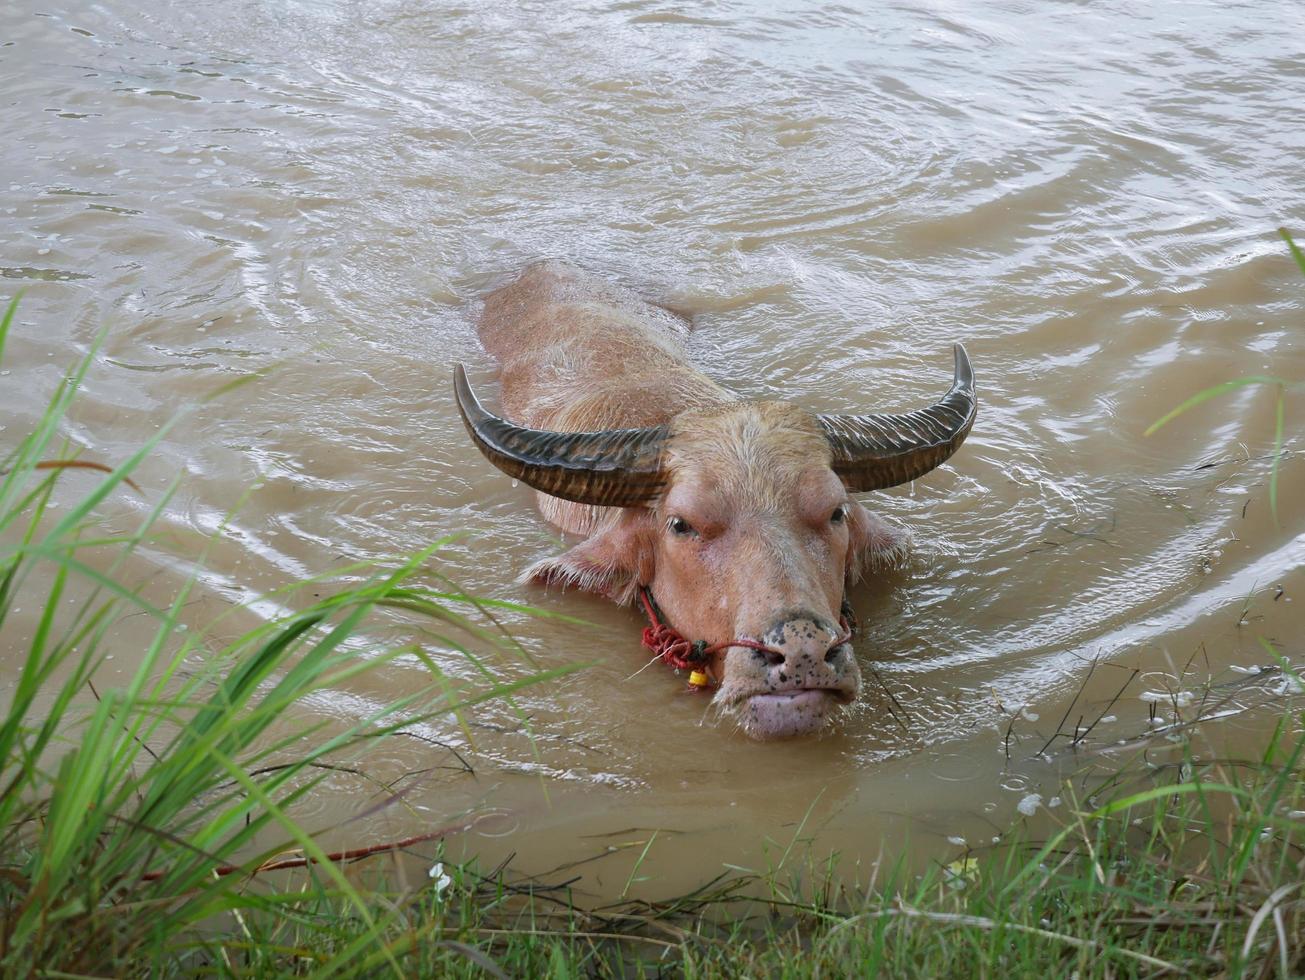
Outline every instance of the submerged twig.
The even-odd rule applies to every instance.
[[[1093,657],[1087,673],[1057,726],[1055,731],[1036,754],[1040,756],[1044,754],[1056,738],[1063,735],[1062,729],[1090,680],[1099,662],[1099,654]]]
[[[1140,668],[1135,668],[1129,678],[1107,704],[1094,722],[1076,738],[1072,744],[1076,746],[1086,739],[1091,732],[1109,713],[1128,687],[1140,673]]]
[[[474,820],[469,823],[445,827],[435,831],[406,838],[402,840],[328,853],[324,857],[333,863],[352,862],[379,854],[405,849],[414,845],[440,839],[451,834],[470,830],[478,822]],[[270,871],[304,867],[318,863],[316,858],[309,856],[269,861],[250,869],[243,865],[223,865],[213,869],[211,873],[218,877],[244,872],[251,876]],[[141,881],[157,881],[168,874],[167,870],[157,870],[142,873]]]
[[[902,729],[909,734],[913,734],[909,725],[910,715],[901,704],[883,679],[878,669],[871,665],[870,669],[872,674],[890,700],[890,713]],[[898,715],[899,710],[908,721],[904,721]]]
[[[37,462],[31,466],[35,470],[59,470],[72,468],[89,469],[108,474],[112,474],[114,470],[107,465],[91,461],[75,460],[46,460]],[[122,481],[143,497],[143,489],[129,477],[123,476]],[[0,470],[0,476],[7,475],[10,470]]]

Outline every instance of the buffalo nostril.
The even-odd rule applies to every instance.
[[[770,666],[776,666],[785,662],[785,656],[781,653],[777,651],[769,649],[754,649],[753,652],[754,657]]]
[[[829,648],[824,658],[826,663],[834,664],[841,655],[846,645],[846,641],[835,644],[835,645]]]

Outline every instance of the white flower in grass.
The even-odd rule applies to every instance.
[[[433,881],[437,895],[442,894],[444,890],[448,888],[452,881],[451,877],[445,872],[442,862],[437,862],[429,870],[428,875]]]

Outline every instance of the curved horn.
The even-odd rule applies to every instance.
[[[927,473],[949,458],[959,447],[972,427],[977,409],[973,371],[964,347],[959,343],[954,346],[955,368],[953,386],[942,399],[930,407],[904,414],[838,415],[819,415],[818,420],[833,450],[832,468],[851,492],[878,490],[906,483]]]
[[[518,426],[485,410],[469,386],[462,364],[455,367],[455,392],[460,413],[477,448],[496,468],[542,492],[578,503],[605,506],[633,506],[654,497],[665,484],[666,475],[661,464],[662,448],[669,432],[666,426],[590,432],[554,432]]]

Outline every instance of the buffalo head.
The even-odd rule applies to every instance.
[[[956,451],[974,423],[976,403],[972,370],[963,347],[956,345],[954,383],[943,399],[927,408],[903,414],[816,415],[783,401],[728,401],[686,409],[656,427],[586,432],[549,432],[520,426],[487,412],[472,392],[460,365],[455,373],[456,398],[470,434],[481,452],[498,468],[548,495],[607,509],[589,537],[562,556],[537,563],[528,574],[537,581],[569,584],[626,603],[647,586],[668,622],[684,637],[716,644],[741,637],[761,642],[768,651],[733,645],[716,653],[706,672],[718,687],[714,701],[755,737],[779,737],[815,731],[858,694],[861,673],[839,620],[846,589],[868,565],[900,548],[902,537],[876,520],[851,494],[904,484],[934,469]]]

